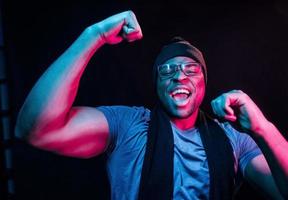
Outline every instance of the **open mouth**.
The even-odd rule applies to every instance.
[[[188,89],[182,88],[178,89],[173,90],[171,94],[170,95],[174,101],[177,106],[183,106],[187,104],[189,100],[190,95],[191,97],[191,93]]]

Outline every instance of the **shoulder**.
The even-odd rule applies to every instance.
[[[217,123],[218,123],[218,124],[224,131],[229,139],[235,142],[238,140],[244,139],[247,138],[252,139],[247,133],[241,130],[239,129],[241,128],[237,128],[231,124],[232,123],[226,121],[224,122],[220,122],[216,119],[213,120]]]
[[[146,125],[149,123],[150,119],[150,110],[142,106],[130,106],[117,105],[113,106],[101,106],[96,108],[103,113],[107,121],[108,121],[109,129],[110,134],[115,135],[123,134],[127,132],[130,128],[140,124],[142,125]]]
[[[147,108],[143,106],[132,106],[118,105],[115,105],[111,106],[100,106],[96,108],[101,111],[109,121],[109,118],[114,118],[116,117],[121,119],[125,118],[126,120],[130,118],[131,119],[137,119],[137,118],[149,121],[150,119],[150,110]]]
[[[150,119],[150,110],[142,106],[130,106],[117,105],[113,106],[101,106],[96,108],[103,113],[108,121],[110,137],[110,143],[107,151],[110,155],[114,150],[115,148],[125,144],[127,148],[129,145],[134,146],[130,143],[138,142],[137,138],[141,137],[143,134],[146,135],[147,129]]]
[[[224,131],[229,139],[232,146],[235,152],[237,157],[241,159],[244,155],[247,155],[254,151],[255,154],[259,154],[260,152],[259,148],[255,142],[250,135],[239,128],[237,128],[237,125],[233,125],[229,122],[225,122],[221,123],[217,121],[217,122]]]
[[[239,165],[243,175],[244,171],[248,163],[255,157],[261,154],[263,154],[262,153],[258,146],[252,138],[252,137],[243,131],[233,126],[231,123],[227,122],[221,123],[217,121],[218,124],[222,127],[225,132],[231,143],[236,157],[239,162]]]

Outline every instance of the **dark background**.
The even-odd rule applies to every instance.
[[[11,103],[13,114],[13,127],[18,112],[30,89],[44,71],[78,36],[86,27],[116,13],[130,9],[134,11],[144,34],[143,40],[132,43],[123,43],[112,46],[106,45],[99,50],[89,63],[81,82],[75,105],[85,105],[94,107],[100,105],[143,105],[152,108],[155,98],[153,92],[151,70],[154,60],[161,46],[173,36],[180,35],[202,50],[208,67],[208,81],[207,94],[203,104],[203,109],[210,113],[210,101],[218,95],[232,89],[240,89],[246,92],[257,104],[265,114],[281,131],[286,136],[287,125],[288,69],[287,65],[288,31],[288,5],[275,1],[263,3],[191,3],[185,3],[180,1],[160,3],[144,3],[133,1],[129,3],[118,3],[106,1],[102,3],[96,1],[38,1],[34,2],[9,0],[4,2],[3,7],[4,36],[6,48],[9,77]],[[86,160],[64,157],[36,149],[20,141],[15,140],[13,151],[14,159],[14,176],[17,199],[41,200],[62,199],[109,199],[109,187],[105,170],[105,155]],[[239,194],[237,199],[262,199],[261,195],[245,184]]]

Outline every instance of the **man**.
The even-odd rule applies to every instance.
[[[77,91],[80,79],[88,62],[95,52],[104,44],[116,44],[124,40],[131,42],[142,38],[141,29],[132,11],[126,11],[112,16],[85,29],[79,37],[47,70],[37,82],[31,91],[20,111],[15,129],[17,137],[26,139],[34,146],[63,155],[81,158],[89,158],[105,152],[108,154],[107,169],[111,187],[111,199],[231,199],[237,182],[236,174],[242,173],[247,180],[267,194],[270,198],[279,199],[288,198],[287,186],[288,182],[288,143],[274,125],[266,119],[260,110],[246,94],[239,90],[235,90],[225,93],[212,101],[212,107],[215,114],[228,121],[239,123],[242,129],[246,130],[249,135],[237,131],[228,123],[221,123],[211,119],[198,109],[204,96],[207,78],[207,71],[205,62],[201,52],[185,40],[177,39],[163,47],[155,62],[153,74],[159,100],[158,104],[153,111],[140,107],[117,106],[92,108],[88,107],[72,107]],[[254,138],[256,145],[250,136]],[[258,149],[257,144],[263,153]]]

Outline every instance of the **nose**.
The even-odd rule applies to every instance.
[[[178,81],[182,81],[187,79],[187,77],[181,69],[182,68],[178,68],[178,69],[175,73],[173,77],[173,80]]]

